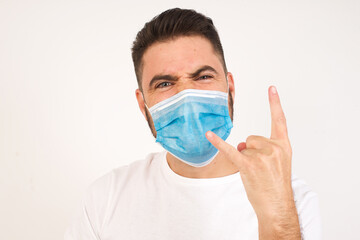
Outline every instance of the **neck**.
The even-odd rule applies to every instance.
[[[203,167],[194,167],[187,164],[178,159],[168,152],[167,153],[166,158],[169,166],[175,173],[184,177],[193,178],[211,178],[222,177],[230,175],[235,173],[239,171],[233,163],[225,158],[220,151],[215,158],[207,165]]]

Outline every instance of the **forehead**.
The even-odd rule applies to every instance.
[[[190,72],[200,66],[207,65],[211,66],[220,72],[224,72],[219,55],[215,51],[209,40],[200,36],[183,36],[161,42],[157,42],[150,46],[145,52],[143,56],[142,77],[142,81],[143,87],[146,87],[152,77],[157,74],[169,74],[181,76],[182,75]]]

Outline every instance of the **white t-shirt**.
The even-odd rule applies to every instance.
[[[149,154],[146,158],[118,168],[96,180],[89,188],[85,197],[82,212],[68,228],[65,234],[65,240],[188,240],[223,240],[258,239],[258,225],[255,213],[248,199],[239,173],[217,178],[199,179],[182,177],[171,170],[166,160],[166,151],[159,153]],[[321,239],[321,226],[317,193],[311,191],[309,187],[301,180],[293,176],[292,181],[293,191],[301,228],[302,238],[308,240]]]

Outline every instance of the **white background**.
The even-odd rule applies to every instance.
[[[287,118],[290,138],[293,148],[293,172],[308,183],[320,198],[324,239],[358,239],[360,188],[359,166],[360,106],[360,1],[313,1],[214,1],[125,1],[11,1],[1,0],[0,5],[0,225],[1,239],[34,239],[39,240],[62,239],[65,229],[73,215],[80,207],[80,203],[87,186],[97,178],[114,168],[144,158],[147,153],[161,150],[154,140],[138,108],[135,97],[136,81],[132,63],[130,48],[137,32],[154,16],[169,8],[176,7],[193,8],[211,17],[216,25],[223,43],[228,69],[234,74],[236,87],[234,128],[229,141],[233,144],[245,140],[248,135],[263,135],[268,137],[270,132],[270,116],[266,90],[271,83],[277,86]]]

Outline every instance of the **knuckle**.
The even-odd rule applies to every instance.
[[[290,155],[292,155],[292,148],[290,144],[286,147],[287,154],[288,153]]]
[[[229,147],[225,147],[224,145],[223,152],[225,152],[225,154],[229,156],[232,155],[232,152],[230,148]]]
[[[271,147],[272,151],[272,155],[276,157],[279,157],[280,156],[282,152],[282,148],[278,145],[276,144],[272,144]]]
[[[278,117],[276,118],[278,119],[276,119],[278,123],[282,124],[286,124],[286,118],[284,114],[282,114]]]
[[[255,157],[260,160],[263,160],[265,156],[263,153],[259,152],[257,152],[256,154],[255,152]]]
[[[251,135],[247,137],[246,142],[250,142],[253,141],[255,136],[253,135]]]
[[[246,144],[249,148],[249,146],[254,146],[256,142],[257,143],[260,139],[260,136],[253,135],[249,135],[251,136],[248,136],[246,140]]]
[[[286,149],[286,152],[288,156],[292,157],[292,148],[290,147]]]

